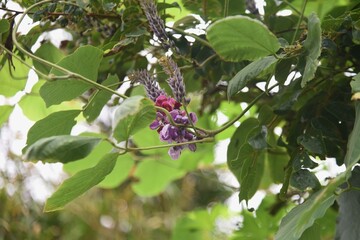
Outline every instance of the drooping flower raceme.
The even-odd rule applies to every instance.
[[[195,113],[191,113],[187,117],[186,111],[179,109],[182,105],[173,98],[169,97],[165,95],[161,95],[155,100],[155,105],[164,108],[170,112],[171,117],[173,121],[182,126],[176,126],[172,125],[166,114],[160,111],[157,112],[156,118],[150,126],[151,129],[158,131],[159,135],[161,141],[169,143],[182,143],[191,141],[196,139],[196,137],[193,133],[186,129],[186,127],[197,122],[197,117]],[[168,153],[173,159],[177,159],[180,155],[182,150],[187,147],[192,151],[196,151],[196,145],[193,143],[189,143],[189,144],[177,146],[170,147]]]
[[[154,101],[155,105],[164,109],[170,113],[171,119],[162,111],[157,111],[155,120],[150,125],[151,130],[157,130],[161,141],[169,143],[185,143],[196,139],[196,135],[186,128],[198,122],[196,114],[192,112],[187,115],[186,111],[181,109],[182,105],[180,102],[173,98],[166,95],[165,91],[161,89],[157,81],[151,74],[144,70],[133,71],[129,76],[129,78],[133,83],[138,82],[144,85],[149,98]],[[180,72],[175,63],[174,69],[170,68],[164,72],[169,73],[173,70],[180,78],[176,79],[178,87],[176,88],[171,87],[177,99],[185,99],[185,86],[184,86]],[[182,150],[187,148],[191,151],[196,151],[196,144],[192,143],[170,147],[168,152],[172,159],[177,159],[180,155]],[[169,80],[168,82],[170,86],[171,86]],[[173,121],[176,125],[172,124]]]
[[[140,0],[140,5],[143,10],[148,21],[149,22],[149,26],[151,30],[158,39],[164,49],[167,50],[170,48],[174,48],[175,46],[174,42],[170,39],[169,39],[165,29],[165,25],[163,20],[160,17],[158,13],[156,5],[154,1],[155,0]]]

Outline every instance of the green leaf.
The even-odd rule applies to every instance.
[[[180,169],[173,165],[175,163],[167,162],[161,162],[154,160],[147,160],[139,163],[136,170],[134,176],[140,180],[138,182],[132,185],[132,187],[136,194],[140,195],[145,197],[154,196],[164,191],[170,182],[183,176],[184,176],[185,172],[184,170]]]
[[[313,225],[315,220],[322,217],[330,206],[334,203],[336,197],[334,193],[337,188],[345,179],[345,173],[339,175],[330,182],[327,186],[313,194],[302,204],[297,206],[290,211],[282,220],[278,231],[275,237],[276,240],[298,240],[306,229],[307,229]]]
[[[236,170],[235,165],[234,167],[232,163],[238,158],[238,152],[241,147],[245,144],[246,144],[247,137],[251,131],[259,125],[259,123],[257,119],[253,118],[249,118],[244,121],[241,124],[236,130],[231,138],[227,151],[227,159],[228,165],[231,171],[232,171]]]
[[[267,69],[278,60],[276,58],[272,56],[268,56],[258,60],[251,63],[241,70],[230,80],[227,92],[229,98],[241,90],[252,80],[262,72]]]
[[[360,101],[355,101],[355,109],[356,115],[355,120],[355,124],[349,138],[348,142],[347,151],[344,162],[346,166],[348,171],[360,160],[360,137],[359,139],[360,133]]]
[[[115,112],[114,119],[113,132],[113,136],[119,141],[123,141],[128,139],[132,135],[143,128],[148,127],[151,122],[155,119],[155,111],[154,104],[152,101],[141,96],[135,96],[124,100]]]
[[[110,99],[112,95],[113,94],[103,90],[96,90],[92,95],[90,99],[90,101],[86,107],[83,113],[87,121],[91,122],[95,120],[99,115],[104,106]],[[105,86],[106,86],[114,84],[119,82],[119,80],[117,76],[113,75],[111,75],[101,84]],[[113,86],[112,89],[114,89],[118,86]]]
[[[47,199],[44,210],[46,212],[54,211],[62,209],[67,204],[76,198],[80,196],[93,187],[102,181],[113,169],[115,165],[117,159],[118,153],[111,153],[103,157],[97,165],[93,167],[79,172],[73,176],[63,182],[53,195]]]
[[[308,170],[306,169],[300,169],[292,174],[290,180],[290,184],[294,187],[302,191],[304,191],[308,188],[311,188],[316,190],[320,188],[320,183],[316,176]]]
[[[275,79],[282,85],[284,84],[288,77],[294,60],[295,59],[292,58],[288,59],[283,59],[277,62],[275,69]]]
[[[101,158],[111,151],[113,147],[108,141],[102,140],[100,143],[95,146],[89,155],[84,158],[79,160],[66,163],[63,166],[63,170],[72,175],[82,170],[95,166],[99,162]],[[89,134],[91,135],[86,134],[85,136],[95,137],[98,135],[94,134]]]
[[[319,64],[318,58],[320,57],[321,51],[321,30],[320,21],[318,17],[317,17],[315,13],[314,13],[309,16],[308,21],[308,34],[306,39],[304,42],[304,48],[306,52],[306,64],[302,78],[301,86],[303,87],[310,81],[315,77],[315,73]]]
[[[360,92],[360,73],[357,74],[357,75],[353,77],[352,81],[350,83],[352,89],[352,93],[355,93]]]
[[[14,108],[14,106],[6,105],[2,106],[0,106],[0,129],[1,127],[8,119]]]
[[[68,70],[81,75],[95,82],[96,82],[98,74],[98,70],[100,63],[102,59],[103,52],[99,49],[95,47],[91,46],[84,46],[78,48],[75,52],[60,61],[56,64]],[[64,101],[68,101],[73,99],[79,96],[87,90],[93,86],[91,84],[83,82],[82,80],[70,78],[71,79],[63,79],[52,81],[47,82],[42,86],[40,90],[40,94],[44,100],[47,106],[58,104]],[[66,74],[53,68],[50,73],[58,76],[62,76],[66,75]]]
[[[268,105],[262,105],[259,111],[258,119],[261,125],[266,125],[270,124],[273,120],[275,116],[275,115],[272,108]]]
[[[74,136],[64,135],[66,136],[55,136],[41,139],[36,142],[28,148],[25,154],[25,159],[28,161],[36,161],[40,160],[44,162],[60,162],[65,163],[76,160],[81,159],[87,156],[98,143],[100,142],[101,138],[96,137],[92,137]]]
[[[208,28],[207,34],[207,38],[214,49],[224,60],[229,61],[255,60],[268,55],[275,54],[280,47],[280,45],[276,37],[268,30],[266,26],[259,21],[245,16],[236,16],[232,17],[228,17],[221,20],[217,21]]]
[[[240,185],[239,201],[245,200],[249,200],[256,192],[260,184],[264,169],[265,159],[265,155],[263,151],[255,151],[248,143],[239,150],[238,154],[238,158],[236,159],[237,163],[232,163],[237,165],[237,173],[241,173],[235,175],[239,181]]]
[[[47,42],[46,42],[39,47],[34,54],[38,57],[52,63],[56,63],[60,61],[64,56],[63,52],[52,44],[53,43]],[[41,72],[45,74],[49,73],[51,69],[52,68],[48,66],[41,63],[37,61],[34,61],[34,67]]]
[[[106,176],[106,178],[96,186],[107,189],[112,188],[116,188],[128,178],[130,173],[134,166],[134,160],[128,155],[122,155],[117,158],[116,164],[112,172]]]
[[[267,126],[266,128],[265,124],[254,129],[250,134],[247,142],[249,143],[254,150],[262,150],[268,147],[267,140],[266,142],[267,132]]]
[[[292,161],[293,162],[293,166],[294,171],[298,171],[303,168],[308,168],[312,169],[318,166],[318,164],[311,160],[311,159],[306,151],[301,151],[296,154]]]
[[[76,123],[75,118],[80,114],[81,110],[71,110],[67,111],[62,111],[53,113],[46,117],[40,120],[33,125],[28,132],[27,139],[27,145],[29,146],[34,143],[40,139],[53,136],[64,135],[70,134],[73,127]]]
[[[304,135],[300,135],[297,139],[298,144],[301,144],[308,152],[321,155],[325,154],[326,151],[323,143],[322,139],[321,139],[317,137],[311,136],[307,134],[302,134]]]
[[[358,226],[360,210],[360,192],[356,189],[348,191],[342,193],[337,200],[339,207],[339,214],[336,229],[336,239],[358,239],[360,235],[360,228],[356,227]],[[348,183],[353,187],[360,188],[360,167],[356,166],[353,170],[350,178]]]
[[[10,24],[8,20],[4,19],[0,19],[0,37],[2,33],[6,33],[10,28]]]
[[[315,222],[314,225],[304,231],[304,232],[299,240],[321,240],[321,227],[322,227],[319,223]]]
[[[29,70],[29,68],[16,59],[14,57],[13,59],[13,63],[15,67],[16,71],[15,72],[13,68],[10,73],[10,69],[12,66],[5,65],[1,68],[0,73],[0,95],[2,95],[6,97],[11,97],[13,96],[20,91],[24,90],[26,84],[26,80],[28,76]],[[31,60],[27,59],[26,58],[25,62],[31,65]]]

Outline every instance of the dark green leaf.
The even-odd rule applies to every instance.
[[[319,223],[315,222],[314,225],[304,231],[304,232],[299,240],[321,240],[321,225]]]
[[[266,126],[262,125],[253,130],[249,135],[248,141],[247,141],[251,146],[253,149],[258,150],[262,150],[268,147],[267,141],[266,140],[267,134],[267,130]]]
[[[312,136],[305,134],[302,135],[297,138],[298,145],[299,144],[301,144],[308,152],[321,155],[325,154],[325,148],[322,139]]]
[[[230,80],[227,92],[229,98],[244,88],[246,85],[263,71],[267,69],[278,60],[276,58],[272,56],[268,56],[253,62],[241,70]]]
[[[75,52],[59,61],[57,64],[62,67],[68,70],[81,75],[95,82],[97,79],[99,66],[102,59],[103,52],[99,49],[95,47],[91,46],[85,46],[78,48]],[[49,106],[74,99],[92,87],[92,85],[84,82],[80,79],[63,79],[52,81],[47,82],[42,86],[40,90],[40,94],[44,100],[47,106]],[[67,74],[53,68],[50,73],[59,76],[63,76]]]
[[[114,119],[113,130],[113,136],[119,141],[123,141],[128,139],[132,135],[143,128],[148,127],[151,122],[155,119],[155,112],[154,103],[148,99],[140,96],[135,96],[124,100],[115,112]]]
[[[86,107],[83,113],[87,121],[91,122],[95,120],[99,115],[104,106],[110,99],[112,95],[113,94],[103,90],[98,90],[96,91],[95,91],[90,99],[90,101]],[[105,86],[106,86],[114,84],[119,82],[119,80],[117,76],[111,75],[101,84]],[[116,89],[117,86],[113,86],[112,89]]]
[[[347,151],[344,162],[347,168],[347,169],[351,169],[360,159],[360,137],[359,139],[360,133],[360,101],[355,101],[355,109],[356,113],[355,122],[352,133],[350,135],[348,142]]]
[[[43,44],[42,44],[39,49],[36,50],[35,55],[36,56],[41,58],[52,63],[56,63],[60,61],[64,56],[63,52],[52,44],[53,43],[48,42]],[[52,68],[48,66],[41,63],[37,61],[34,61],[34,67],[41,72],[45,74],[49,73],[51,69]]]
[[[318,58],[320,57],[321,51],[321,32],[320,21],[318,17],[314,13],[309,16],[308,21],[308,34],[306,39],[304,43],[304,48],[306,51],[306,64],[302,78],[301,86],[303,87],[310,81],[315,77],[315,73],[319,64]]]
[[[68,111],[61,111],[53,113],[46,117],[40,120],[33,125],[28,132],[27,139],[27,145],[29,146],[37,141],[37,140],[48,137],[62,135],[66,135],[71,133],[71,130],[76,123],[75,118],[80,114],[81,110],[70,110]]]
[[[277,62],[275,69],[275,78],[279,83],[283,85],[287,79],[289,75],[291,67],[293,63],[293,59],[291,58],[289,59],[283,59]]]
[[[28,161],[36,161],[40,160],[44,162],[60,162],[65,163],[76,160],[81,159],[87,156],[98,143],[100,142],[101,138],[96,137],[92,137],[74,136],[64,135],[66,136],[55,136],[41,139],[36,142],[30,146],[27,150],[25,154],[25,159]]]
[[[339,214],[337,222],[336,233],[336,239],[359,239],[360,235],[360,229],[358,226],[360,211],[360,191],[354,189],[354,190],[347,191],[342,193],[337,200],[339,207]],[[360,167],[358,166],[353,169],[348,183],[353,187],[360,188]]]
[[[264,105],[260,107],[259,114],[258,119],[261,125],[267,125],[271,123],[275,116],[275,115],[272,108],[268,105]]]
[[[181,177],[185,175],[185,171],[174,166],[174,164],[170,162],[163,162],[152,160],[143,161],[138,165],[134,176],[140,180],[138,182],[132,185],[133,189],[138,195],[143,196],[152,196],[156,195],[165,190],[165,189],[170,182]]]
[[[5,105],[4,106],[0,106],[0,127],[1,129],[2,124],[7,121],[14,108],[13,106]]]
[[[334,193],[337,188],[340,184],[344,182],[345,178],[345,173],[342,173],[335,178],[331,180],[329,184],[325,187],[313,194],[302,204],[294,208],[283,218],[281,222],[280,227],[275,237],[276,240],[297,240],[300,238],[304,231],[313,225],[315,220],[322,217],[330,206],[334,203],[336,196]]]
[[[255,60],[268,55],[275,54],[280,47],[280,45],[276,37],[268,30],[266,26],[259,21],[245,16],[235,16],[233,17],[228,17],[217,21],[208,28],[207,37],[211,45],[215,50],[224,60],[229,61]]]
[[[320,183],[316,176],[308,170],[306,169],[300,169],[292,174],[290,181],[290,184],[294,187],[302,191],[306,190],[307,188],[311,188],[316,190],[320,188]]]
[[[311,160],[307,152],[305,151],[301,151],[296,154],[292,161],[293,163],[293,168],[295,172],[298,171],[303,168],[308,168],[312,169],[318,166],[318,164]]]
[[[53,195],[47,199],[44,210],[46,212],[54,211],[62,209],[64,206],[76,198],[80,196],[93,187],[102,181],[113,169],[115,165],[118,155],[117,153],[108,154],[103,157],[97,165],[93,167],[79,172],[73,176],[63,182]]]

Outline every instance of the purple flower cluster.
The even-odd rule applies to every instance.
[[[186,125],[193,124],[197,123],[197,117],[195,113],[190,113],[188,117],[184,110],[180,110],[181,104],[174,99],[165,95],[161,95],[156,98],[155,105],[164,108],[169,111],[173,121],[182,126],[176,126],[172,125],[166,114],[162,112],[158,111],[156,117],[156,118],[150,126],[151,129],[158,131],[161,141],[169,143],[179,143],[188,142],[196,139],[196,136],[185,128]],[[170,147],[168,152],[172,159],[177,159],[180,155],[182,150],[187,147],[191,151],[196,151],[196,144],[192,143],[184,145]]]

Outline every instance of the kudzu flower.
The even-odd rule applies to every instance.
[[[155,105],[167,109],[170,113],[171,117],[174,122],[183,126],[176,126],[172,125],[166,114],[162,112],[158,111],[156,115],[156,119],[150,124],[150,129],[158,131],[160,140],[164,142],[171,143],[185,143],[196,139],[196,135],[188,130],[184,127],[197,122],[197,117],[195,113],[191,113],[187,117],[186,111],[179,109],[182,105],[173,98],[169,97],[165,95],[160,95],[155,101]],[[183,145],[170,147],[168,153],[173,159],[177,159],[180,155],[182,150],[187,147],[191,151],[196,151],[196,145],[193,143]]]
[[[175,97],[176,101],[183,103],[185,102],[186,104],[187,100],[185,98],[185,85],[183,79],[183,77],[178,66],[177,65],[174,60],[169,57],[164,57],[159,60],[159,62],[162,66],[164,71],[169,77],[167,81]]]
[[[166,51],[171,47],[175,46],[174,42],[170,39],[168,37],[165,29],[165,25],[163,20],[160,17],[158,13],[157,8],[153,0],[140,0],[140,5],[144,12],[147,19],[149,23],[149,26],[151,30],[158,39],[162,46]]]
[[[145,86],[146,91],[148,96],[152,101],[156,101],[156,100],[160,95],[164,95],[166,93],[159,86],[158,82],[156,80],[150,73],[145,70],[139,70],[133,72],[128,76],[132,83],[137,82],[138,82]]]

